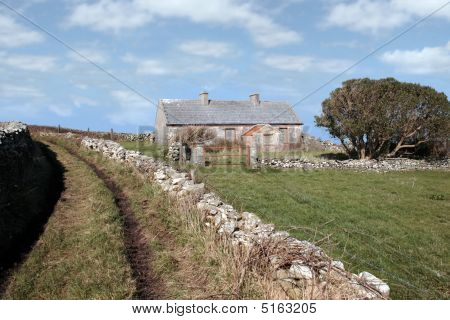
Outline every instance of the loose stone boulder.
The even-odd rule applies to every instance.
[[[375,289],[381,294],[385,297],[389,297],[390,291],[390,289],[388,285],[380,279],[368,272],[363,272],[359,274],[360,279],[366,284],[371,287]]]
[[[299,279],[311,280],[314,276],[313,272],[310,267],[307,266],[298,262],[293,262],[289,270],[291,275],[296,278]]]

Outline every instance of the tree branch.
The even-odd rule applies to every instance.
[[[415,144],[403,145],[397,145],[397,146],[392,152],[387,155],[389,157],[395,156],[396,153],[400,150],[406,148],[414,148],[418,146],[423,143],[427,142],[429,140],[421,140]],[[405,139],[401,139],[403,143],[403,141]]]

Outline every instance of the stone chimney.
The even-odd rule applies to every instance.
[[[199,97],[201,104],[201,105],[205,105],[205,106],[209,104],[209,101],[208,92],[204,91],[201,93],[200,93]]]
[[[250,102],[251,102],[253,106],[259,106],[260,104],[260,95],[257,93],[255,93],[250,95]]]

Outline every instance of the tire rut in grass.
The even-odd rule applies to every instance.
[[[65,148],[70,154],[88,165],[105,184],[112,193],[116,204],[124,220],[124,231],[127,259],[130,264],[136,284],[137,291],[134,298],[144,300],[148,300],[161,299],[163,295],[163,285],[161,280],[153,271],[150,266],[153,256],[148,247],[147,240],[133,212],[130,201],[125,194],[112,178],[110,177],[94,163],[84,158],[69,148]]]

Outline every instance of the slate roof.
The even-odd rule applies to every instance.
[[[261,101],[260,106],[255,106],[249,101],[236,101],[210,100],[209,105],[201,105],[200,100],[161,99],[160,104],[165,114],[167,121],[167,125],[210,125],[243,124],[302,124],[290,105],[286,102],[277,102]]]

